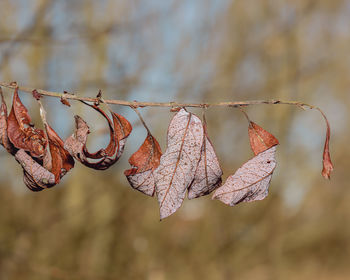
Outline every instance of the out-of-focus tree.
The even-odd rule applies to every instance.
[[[128,166],[127,159],[142,142],[145,133],[131,109],[113,107],[126,115],[135,126],[122,159],[110,170],[103,172],[87,170],[79,164],[58,187],[39,193],[28,193],[22,182],[21,172],[13,159],[2,150],[0,156],[0,279],[296,279],[347,279],[350,272],[347,264],[350,256],[349,193],[347,188],[350,164],[349,135],[349,72],[348,50],[350,41],[350,7],[347,1],[294,1],[210,0],[170,1],[102,1],[2,0],[0,6],[0,81],[16,81],[22,85],[58,91],[68,90],[84,96],[94,96],[101,88],[105,97],[118,99],[160,101],[178,100],[193,102],[256,99],[297,99],[322,107],[329,117],[333,129],[332,148],[336,171],[331,183],[323,181],[320,175],[324,127],[321,117],[314,112],[284,107],[263,106],[247,108],[250,117],[279,137],[281,144],[278,156],[279,166],[275,173],[269,197],[265,201],[230,208],[206,198],[185,202],[181,210],[168,220],[159,223],[158,206],[155,200],[143,196],[129,187],[122,173]],[[226,175],[232,174],[250,155],[244,117],[237,109],[210,109],[207,113],[209,131]],[[78,113],[93,124],[93,132],[105,131],[104,121],[76,102],[70,110],[56,100],[45,98],[49,121],[63,138],[72,133],[73,114]],[[155,135],[165,148],[165,134],[170,114],[167,109],[145,109],[141,110]],[[30,97],[22,95],[35,121],[40,124],[37,107]],[[91,149],[107,143],[107,136],[91,133]],[[9,105],[11,92],[4,89]]]

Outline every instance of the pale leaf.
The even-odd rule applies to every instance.
[[[276,146],[273,147],[257,155],[238,169],[234,175],[228,177],[224,185],[217,189],[213,195],[213,199],[219,199],[224,203],[233,206],[241,202],[249,202],[264,199],[268,194],[268,189],[272,176],[272,174],[276,166],[276,161],[275,156],[276,150]]]
[[[214,190],[220,186],[222,181],[221,177],[223,173],[211,142],[205,132],[205,139],[202,146],[201,153],[201,158],[197,168],[195,177],[188,191],[188,198],[192,199],[209,194]]]
[[[160,217],[162,219],[174,213],[181,205],[185,197],[187,190],[194,178],[196,169],[198,165],[200,158],[203,139],[203,126],[199,118],[183,109],[181,109],[173,118],[168,128],[167,149],[161,158],[159,167],[155,171],[156,191],[160,208]]]
[[[24,173],[24,182],[27,187],[33,191],[39,191],[48,188],[52,187],[56,184],[55,179],[55,175],[46,169],[38,163],[29,155],[21,148],[15,155],[15,159],[20,163],[23,169]]]

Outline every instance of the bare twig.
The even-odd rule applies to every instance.
[[[316,109],[320,111],[318,107],[311,105],[298,101],[267,100],[260,100],[238,101],[227,102],[209,103],[188,103],[166,102],[141,102],[133,101],[115,100],[117,99],[109,100],[105,99],[103,103],[110,104],[126,106],[135,108],[142,107],[191,107],[200,108],[207,107],[205,108],[214,107],[235,107],[239,108],[242,106],[259,105],[263,104],[276,105],[293,105],[302,108],[306,107],[310,109]],[[68,93],[63,93],[48,91],[40,89],[36,89],[38,93],[44,96],[49,96],[59,98],[63,97],[65,99],[84,101],[97,103],[99,100],[98,98],[84,97],[80,97],[76,95]],[[14,89],[18,86],[15,84],[11,84],[0,82],[0,86],[8,88]],[[19,86],[19,90],[31,94],[34,88],[24,87]]]

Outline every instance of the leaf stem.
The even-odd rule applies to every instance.
[[[132,107],[132,108],[138,116],[145,129],[147,130],[148,135],[152,135],[142,116],[141,114],[136,107]]]

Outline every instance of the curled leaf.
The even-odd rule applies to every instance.
[[[255,123],[249,120],[249,124],[248,131],[251,147],[255,155],[256,155],[272,147],[279,144],[279,141],[270,133]]]
[[[249,202],[264,199],[268,194],[268,189],[276,163],[275,155],[276,151],[276,146],[274,146],[269,149],[260,153],[250,160],[237,170],[235,174],[231,176],[229,176],[224,185],[217,189],[213,195],[213,199],[218,199],[228,205],[233,206],[241,202]]]
[[[40,113],[42,120],[44,124],[46,134],[45,134],[48,145],[44,155],[43,162],[42,166],[49,171],[54,174],[55,178],[55,183],[58,184],[60,180],[68,171],[74,167],[74,160],[72,156],[64,148],[64,143],[60,137],[57,134],[50,126],[47,122],[46,117],[46,112],[40,100],[38,100],[40,107]]]
[[[174,213],[181,205],[185,197],[186,191],[194,179],[196,170],[200,159],[203,140],[203,127],[200,119],[182,108],[173,118],[169,126],[167,140],[167,149],[160,159],[160,164],[154,173],[155,177],[157,198],[160,206],[160,215],[161,219],[165,218]]]
[[[334,168],[331,159],[329,147],[330,137],[330,125],[324,113],[320,110],[319,110],[324,118],[326,122],[327,127],[325,145],[324,143],[323,160],[323,165],[322,176],[327,179],[330,179],[330,175]]]
[[[42,158],[44,155],[47,143],[44,132],[43,130],[35,128],[31,123],[31,119],[26,108],[22,103],[18,96],[18,88],[16,88],[13,97],[13,102],[11,111],[8,117],[8,127],[7,125],[8,132],[8,136],[12,144],[18,149],[22,149],[30,153],[31,156],[38,158]]]
[[[15,155],[15,159],[19,162],[23,169],[24,175],[24,180],[23,178],[25,184],[30,190],[35,191],[40,191],[46,188],[54,187],[55,183],[55,175],[46,169],[41,165],[37,162],[28,154],[22,149],[19,149]]]
[[[110,131],[110,141],[108,145],[105,149],[101,149],[94,153],[88,152],[86,145],[88,133],[90,133],[89,128],[85,121],[80,116],[75,116],[76,126],[76,132],[66,140],[64,144],[65,149],[76,159],[86,166],[94,169],[105,170],[114,164],[120,157],[124,149],[127,138],[131,132],[132,127],[128,121],[124,117],[113,112],[111,112],[113,120],[113,123],[107,114],[95,105],[88,105],[92,107],[104,116],[108,122]],[[97,160],[97,162],[91,162],[90,159]]]
[[[127,140],[127,138],[130,134],[132,130],[132,127],[128,120],[121,115],[117,114],[118,113],[111,112],[113,120],[114,126],[114,132],[118,146],[117,151],[117,158],[119,159],[122,154],[124,150],[125,144]]]
[[[153,196],[155,191],[155,183],[153,171],[159,166],[162,153],[159,144],[155,138],[149,133],[139,149],[129,158],[129,162],[132,168],[125,171],[124,173],[131,186],[135,189],[149,196]]]
[[[64,148],[64,143],[54,130],[47,124],[45,126],[48,138],[49,148],[48,154],[50,153],[51,164],[48,164],[48,168],[55,177],[55,184],[59,183],[61,178],[71,169],[74,167],[74,160],[72,156]],[[47,165],[47,163],[43,165]]]
[[[17,150],[14,147],[10,141],[8,137],[8,128],[7,121],[8,117],[7,110],[7,106],[4,99],[1,87],[0,88],[1,103],[0,110],[0,144],[3,145],[6,150],[10,153],[14,155],[15,154]]]
[[[209,194],[220,186],[222,182],[222,178],[221,177],[223,173],[220,166],[218,159],[216,155],[212,144],[207,134],[206,124],[203,125],[204,132],[204,136],[203,143],[201,151],[201,158],[197,167],[194,180],[188,190],[188,198],[192,199]]]

